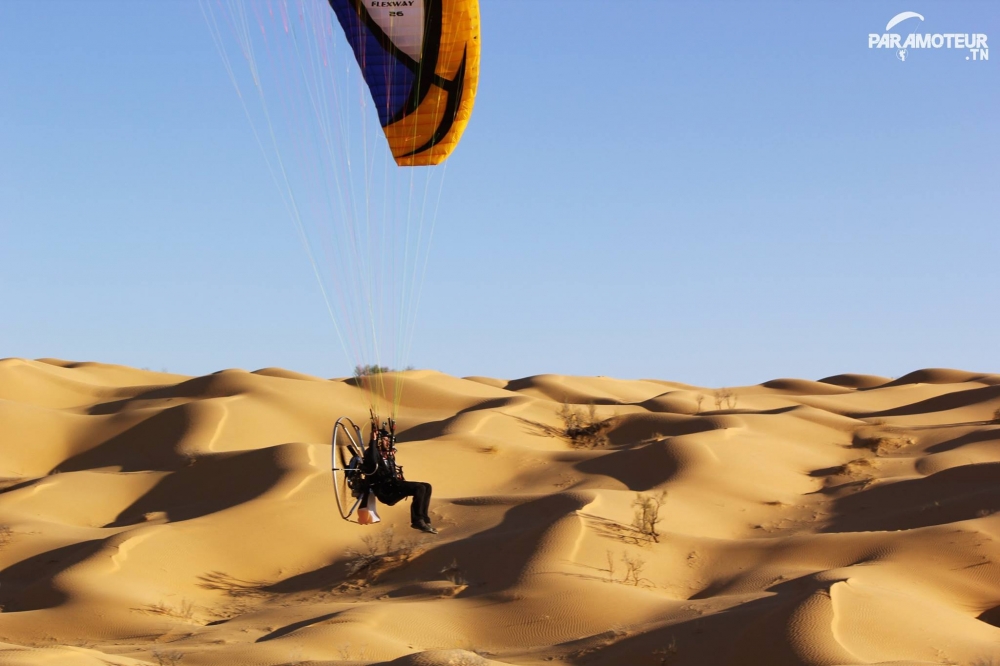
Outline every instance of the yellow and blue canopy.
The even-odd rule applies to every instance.
[[[478,0],[329,0],[353,50],[373,99],[393,157],[399,166],[419,166],[439,164],[454,150],[470,118],[477,86],[480,54],[480,30]]]

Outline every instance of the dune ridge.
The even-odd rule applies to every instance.
[[[542,375],[517,379],[458,378],[427,370],[405,372],[399,424],[400,456],[408,477],[434,484],[431,515],[441,534],[432,537],[408,529],[408,504],[382,508],[383,523],[363,528],[338,516],[329,471],[330,432],[337,416],[367,417],[366,396],[350,378],[329,380],[275,368],[224,371],[193,377],[90,362],[1,359],[0,369],[0,666],[376,664],[482,666],[564,664],[707,665],[1000,664],[1000,375],[943,369],[920,369],[897,379],[851,373],[813,380],[781,378],[753,386],[713,389],[666,381]],[[601,438],[572,440],[560,415],[569,409],[593,419]],[[636,528],[636,511],[653,500],[663,503],[654,531]]]

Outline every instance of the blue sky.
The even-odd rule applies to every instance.
[[[1000,52],[987,62],[965,61],[962,51],[916,51],[903,63],[890,51],[868,50],[866,38],[902,10],[925,15],[921,32],[978,32],[1000,41],[1000,14],[990,2],[743,3],[481,0],[483,57],[477,106],[461,144],[450,159],[409,363],[458,375],[522,376],[547,372],[677,380],[709,386],[748,384],[784,376],[816,378],[847,371],[897,376],[924,366],[1000,372],[1000,308],[1000,128]],[[198,375],[223,368],[279,366],[323,376],[347,375],[354,362],[343,353],[307,262],[195,1],[7,0],[0,11],[0,355],[94,360]]]

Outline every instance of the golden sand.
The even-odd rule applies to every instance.
[[[349,380],[326,380],[273,369],[189,377],[101,364],[5,359],[0,371],[0,665],[114,665],[465,664],[693,665],[1000,664],[1000,377],[952,370],[921,370],[899,379],[846,374],[819,381],[780,379],[756,386],[710,389],[669,382],[541,375],[512,381],[407,371],[399,421],[399,457],[409,478],[434,484],[431,517],[441,534],[428,536],[410,529],[408,503],[381,508],[381,524],[363,527],[339,518],[329,470],[331,428],[338,415],[367,418],[365,395]]]

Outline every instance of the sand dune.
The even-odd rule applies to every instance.
[[[0,664],[24,666],[374,664],[483,666],[560,664],[697,665],[1000,664],[1000,376],[944,369],[919,370],[898,379],[847,373],[815,381],[784,378],[753,386],[714,390],[665,381],[543,375],[519,379],[457,378],[430,371],[405,372],[400,413],[400,457],[408,477],[435,485],[431,511],[439,536],[409,530],[408,504],[382,508],[382,524],[362,527],[338,517],[329,474],[330,432],[338,415],[367,416],[367,396],[352,379],[327,380],[273,368],[190,377],[95,363],[4,359],[0,370]],[[655,534],[636,527],[637,500],[663,501]],[[566,437],[565,410],[578,413],[598,436]]]

